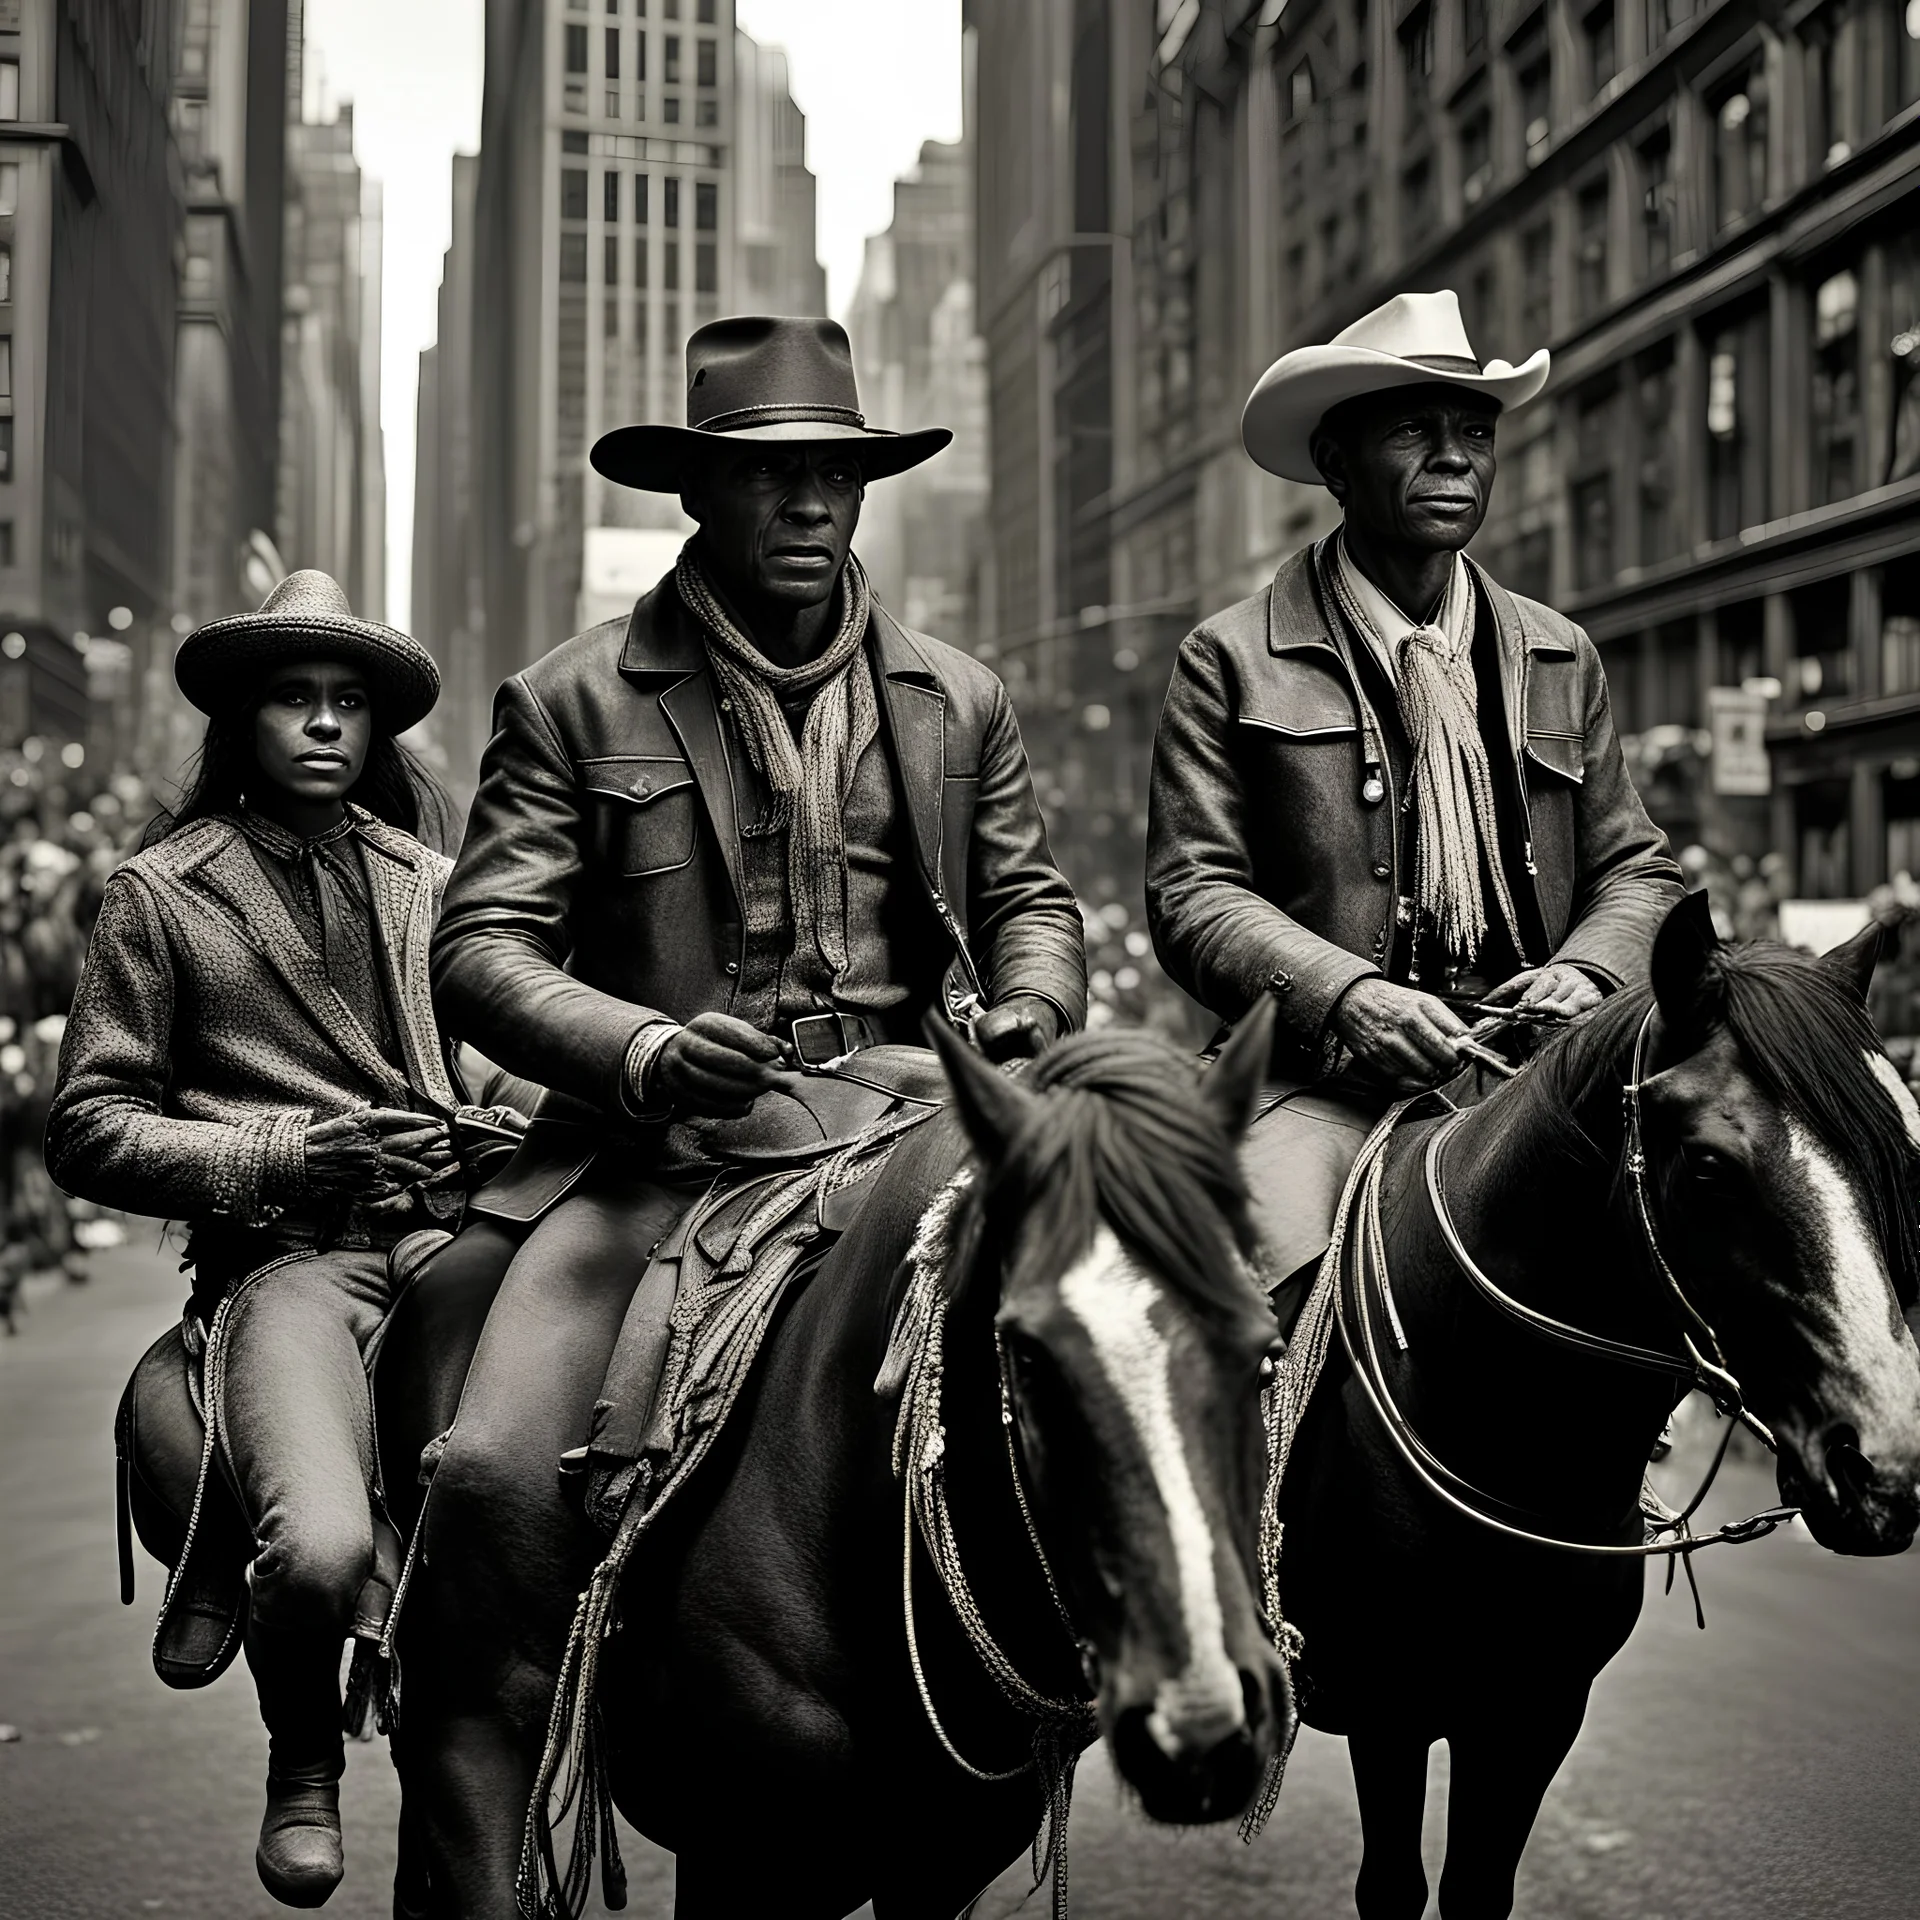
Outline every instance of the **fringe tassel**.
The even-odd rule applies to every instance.
[[[386,1709],[389,1696],[388,1673],[377,1642],[356,1637],[346,1685],[342,1711],[342,1729],[346,1737],[357,1740],[369,1740],[377,1728],[383,1733],[391,1730]]]

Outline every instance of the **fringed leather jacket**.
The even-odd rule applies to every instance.
[[[101,1204],[154,1216],[259,1228],[299,1210],[305,1197],[304,1135],[308,1124],[369,1104],[452,1116],[458,1102],[434,1023],[427,977],[428,946],[450,862],[408,835],[354,809],[373,911],[377,960],[403,1064],[390,1062],[335,988],[232,819],[202,820],[134,856],[109,879],[65,1034],[47,1132],[48,1168],[61,1187]]]

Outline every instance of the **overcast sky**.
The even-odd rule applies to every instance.
[[[434,341],[441,260],[450,236],[450,157],[478,146],[484,0],[307,0],[310,107],[321,94],[329,110],[344,98],[354,102],[356,149],[364,169],[382,182],[385,203],[383,397],[388,496],[388,619],[405,622],[409,606],[414,419],[418,354]],[[843,313],[858,278],[864,237],[889,224],[892,180],[911,166],[923,139],[956,139],[961,131],[960,0],[736,0],[740,26],[789,52],[795,97],[808,119],[808,159],[819,180],[819,250],[828,270],[830,306]]]

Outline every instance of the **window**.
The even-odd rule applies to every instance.
[[[719,118],[718,111],[719,103],[716,97],[708,95],[697,99],[695,124],[700,127],[714,127],[718,125]]]
[[[1763,308],[1738,319],[1720,322],[1707,333],[1706,423],[1708,446],[1708,517],[1711,538],[1727,538],[1766,519],[1768,502],[1766,397],[1768,374],[1768,327]]]
[[[1910,232],[1889,243],[1885,250],[1890,348],[1891,387],[1890,426],[1882,479],[1888,482],[1920,473],[1920,236]]]
[[[619,282],[619,243],[617,234],[608,233],[603,238],[603,285],[609,288],[617,286]]]
[[[668,242],[663,248],[663,288],[668,291],[678,291],[680,284],[679,268],[680,248],[678,242]]]
[[[1483,198],[1492,179],[1492,119],[1490,107],[1483,100],[1468,111],[1460,126],[1460,161],[1463,202],[1470,209]]]
[[[712,232],[717,230],[719,189],[716,182],[697,182],[695,189],[695,226],[698,231]]]
[[[718,292],[717,259],[717,246],[713,241],[697,242],[695,249],[695,292],[711,294]]]
[[[1432,0],[1424,0],[1401,25],[1398,31],[1406,93],[1410,103],[1425,103],[1434,66],[1434,24]]]
[[[1673,0],[1643,0],[1643,16],[1646,53],[1651,54],[1658,51],[1679,16]]]
[[[647,38],[644,28],[635,34],[635,79],[643,84],[647,78]]]
[[[648,239],[644,234],[636,239],[634,254],[634,286],[644,289],[648,284]]]
[[[1551,137],[1551,57],[1544,20],[1538,19],[1514,42],[1513,56],[1519,99],[1524,153],[1530,166],[1543,155]]]
[[[1497,283],[1495,265],[1489,260],[1477,265],[1467,280],[1463,303],[1463,320],[1470,340],[1483,361],[1489,357],[1488,341],[1498,331],[1497,314]]]
[[[1892,0],[1897,15],[1894,35],[1897,63],[1897,102],[1903,107],[1920,99],[1920,0]]]
[[[662,104],[664,121],[669,124],[678,124],[680,120],[680,99],[676,94],[664,97]]]
[[[584,284],[587,279],[587,236],[583,231],[570,230],[561,232],[559,246],[559,278],[564,283]]]
[[[13,216],[18,210],[20,168],[17,162],[0,163],[0,216]]]
[[[1541,222],[1521,235],[1521,276],[1520,351],[1528,353],[1552,336],[1552,231],[1549,223]]]
[[[1636,394],[1640,433],[1638,493],[1639,564],[1646,568],[1673,557],[1683,549],[1684,537],[1677,494],[1675,349],[1671,339],[1641,357],[1636,369]]]
[[[20,65],[17,59],[0,59],[0,121],[18,121],[20,117]]]
[[[0,521],[0,568],[11,568],[15,563],[15,550],[14,523],[10,520]]]
[[[680,199],[681,179],[670,176],[663,180],[663,224],[669,228],[677,228],[680,224]]]
[[[0,304],[11,302],[11,246],[0,246]]]
[[[1616,18],[1613,0],[1602,0],[1602,4],[1586,15],[1583,25],[1588,67],[1589,93],[1597,96],[1613,79],[1619,70]]]
[[[617,224],[620,217],[620,174],[609,169],[603,175],[603,197],[602,218],[608,225]]]
[[[1882,574],[1881,593],[1882,622],[1881,641],[1882,669],[1881,690],[1888,693],[1920,691],[1920,559],[1909,557],[1891,562]],[[1920,865],[1908,870],[1920,876]]]
[[[709,38],[701,38],[697,45],[696,85],[705,88],[717,86],[717,42]]]
[[[1788,597],[1794,640],[1794,657],[1788,689],[1788,697],[1801,705],[1844,697],[1853,690],[1853,651],[1850,643],[1851,575],[1841,574],[1797,588]]]
[[[1581,187],[1576,198],[1576,293],[1579,316],[1587,319],[1605,307],[1609,298],[1608,230],[1610,217],[1610,181],[1604,174]]]
[[[1577,403],[1577,436],[1569,499],[1572,528],[1576,589],[1589,590],[1606,584],[1616,567],[1612,494],[1614,465],[1617,457],[1616,408],[1617,391],[1611,378],[1581,395]]]
[[[675,85],[680,82],[680,37],[676,35],[666,35],[663,41],[663,78],[666,84]]]
[[[561,218],[568,220],[585,220],[588,216],[588,174],[584,168],[563,168],[561,172]]]
[[[604,30],[604,44],[605,78],[611,82],[620,78],[620,56],[621,36],[618,28],[609,28]]]
[[[1488,0],[1462,0],[1462,47],[1464,55],[1470,59],[1481,53],[1486,46],[1488,23]]]
[[[644,173],[639,173],[634,176],[634,218],[637,225],[644,226],[648,223],[648,176]]]
[[[1669,269],[1674,251],[1675,190],[1672,175],[1672,144],[1670,128],[1663,127],[1638,148],[1637,155],[1642,194],[1641,209],[1645,275],[1656,279]]]
[[[588,28],[583,25],[568,24],[565,28],[565,72],[570,75],[585,75],[588,70]]]
[[[1287,102],[1287,117],[1290,123],[1305,118],[1313,104],[1315,96],[1313,75],[1310,63],[1303,60],[1293,69],[1288,81]]]
[[[1433,170],[1429,162],[1422,160],[1406,170],[1402,178],[1401,241],[1403,252],[1414,253],[1431,238],[1437,222]]]
[[[1859,137],[1857,98],[1859,46],[1852,9],[1841,0],[1802,27],[1807,85],[1808,156],[1813,167],[1832,167],[1850,156]]]
[[[0,416],[0,480],[11,480],[13,476],[14,424],[12,416]]]
[[[715,0],[698,0],[697,15],[698,24],[713,25],[716,19],[716,11]]]
[[[1814,294],[1812,427],[1813,495],[1816,505],[1847,498],[1857,491],[1856,453],[1860,424],[1859,285],[1854,271],[1845,268],[1820,282]]]
[[[1716,230],[1721,230],[1759,209],[1766,197],[1767,121],[1766,79],[1758,64],[1742,79],[1709,103],[1714,123],[1713,178]]]

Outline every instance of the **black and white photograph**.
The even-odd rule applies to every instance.
[[[1920,1900],[1920,310],[1920,0],[0,0],[0,1920],[265,1920],[288,1908],[383,1920],[1909,1920]]]

